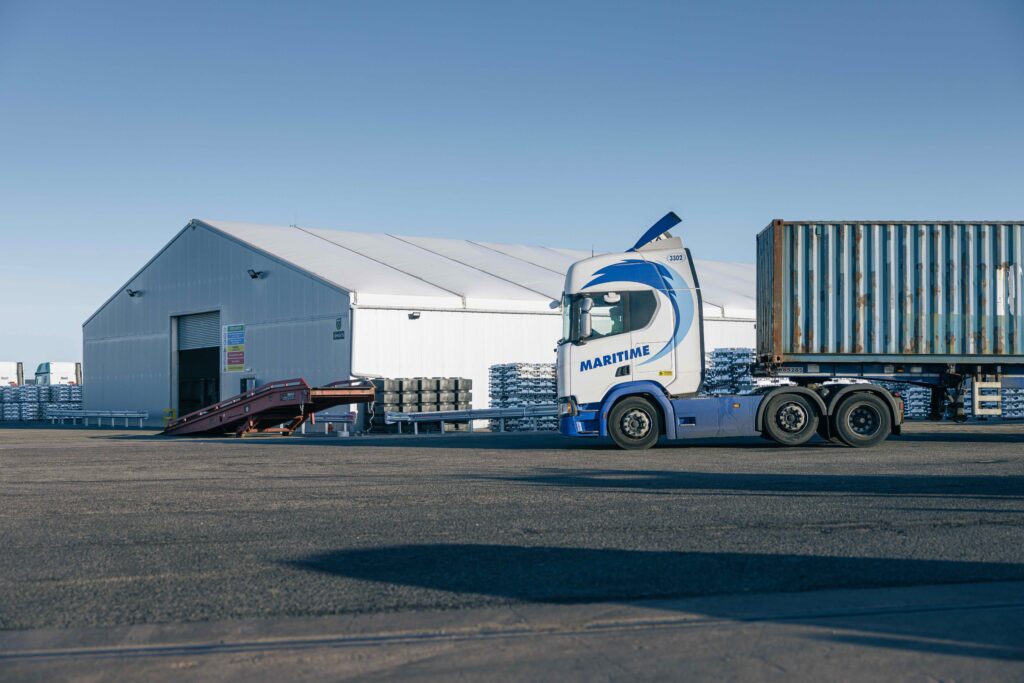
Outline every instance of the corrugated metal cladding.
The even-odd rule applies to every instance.
[[[891,223],[887,222],[775,222],[758,235],[758,348],[760,356],[796,356],[804,354],[860,354],[954,356],[1006,356],[1024,353],[1024,313],[1021,298],[1024,287],[1024,223],[950,222]]]
[[[216,347],[220,347],[220,316],[219,311],[182,316],[178,318],[178,350],[187,350]]]

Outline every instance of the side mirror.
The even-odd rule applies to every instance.
[[[592,335],[592,324],[590,312],[593,306],[593,300],[587,296],[579,300],[580,311],[579,318],[579,332],[578,339],[583,342]]]

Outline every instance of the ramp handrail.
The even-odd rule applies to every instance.
[[[556,403],[514,407],[409,413],[385,412],[385,424],[398,424],[401,434],[401,424],[408,423],[413,425],[414,434],[418,434],[418,425],[422,423],[439,422],[443,424],[447,422],[468,422],[472,432],[472,420],[499,420],[499,431],[504,432],[505,419],[536,417],[558,417],[558,407]]]
[[[402,413],[389,411],[385,413],[385,423],[390,424],[405,422],[411,423],[418,422],[458,421],[490,419],[500,419],[534,417],[556,417],[558,413],[557,403],[528,406],[464,410],[411,413]]]
[[[62,425],[66,419],[71,419],[73,424],[75,420],[82,420],[83,426],[87,426],[89,419],[93,418],[97,419],[97,426],[102,426],[103,419],[109,419],[113,427],[115,419],[124,419],[126,428],[129,420],[139,419],[139,428],[143,428],[143,422],[149,418],[149,411],[109,411],[66,409],[54,409],[48,412],[47,418],[54,425],[58,419]]]

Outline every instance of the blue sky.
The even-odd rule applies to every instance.
[[[565,2],[95,3],[0,0],[0,360],[79,360],[81,322],[192,217],[486,239],[610,250],[624,248],[669,208],[684,216],[683,233],[697,257],[753,261],[754,234],[773,218],[1024,219],[1024,0],[845,2]]]

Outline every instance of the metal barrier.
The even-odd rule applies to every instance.
[[[149,413],[145,411],[92,411],[65,409],[50,410],[48,418],[53,425],[59,420],[62,425],[65,420],[71,420],[73,425],[80,419],[83,426],[88,426],[90,419],[96,419],[98,426],[102,426],[104,419],[109,419],[111,427],[115,426],[115,420],[124,419],[124,426],[129,427],[128,421],[138,419],[140,428],[144,427],[143,422],[149,418]]]
[[[504,432],[505,419],[535,417],[558,417],[558,407],[555,403],[509,408],[496,408],[450,411],[443,411],[412,413],[385,412],[385,424],[399,424],[399,434],[403,423],[412,423],[414,434],[418,434],[418,424],[440,422],[442,434],[445,422],[469,422],[471,432],[473,420],[498,420],[500,424],[499,431]]]

